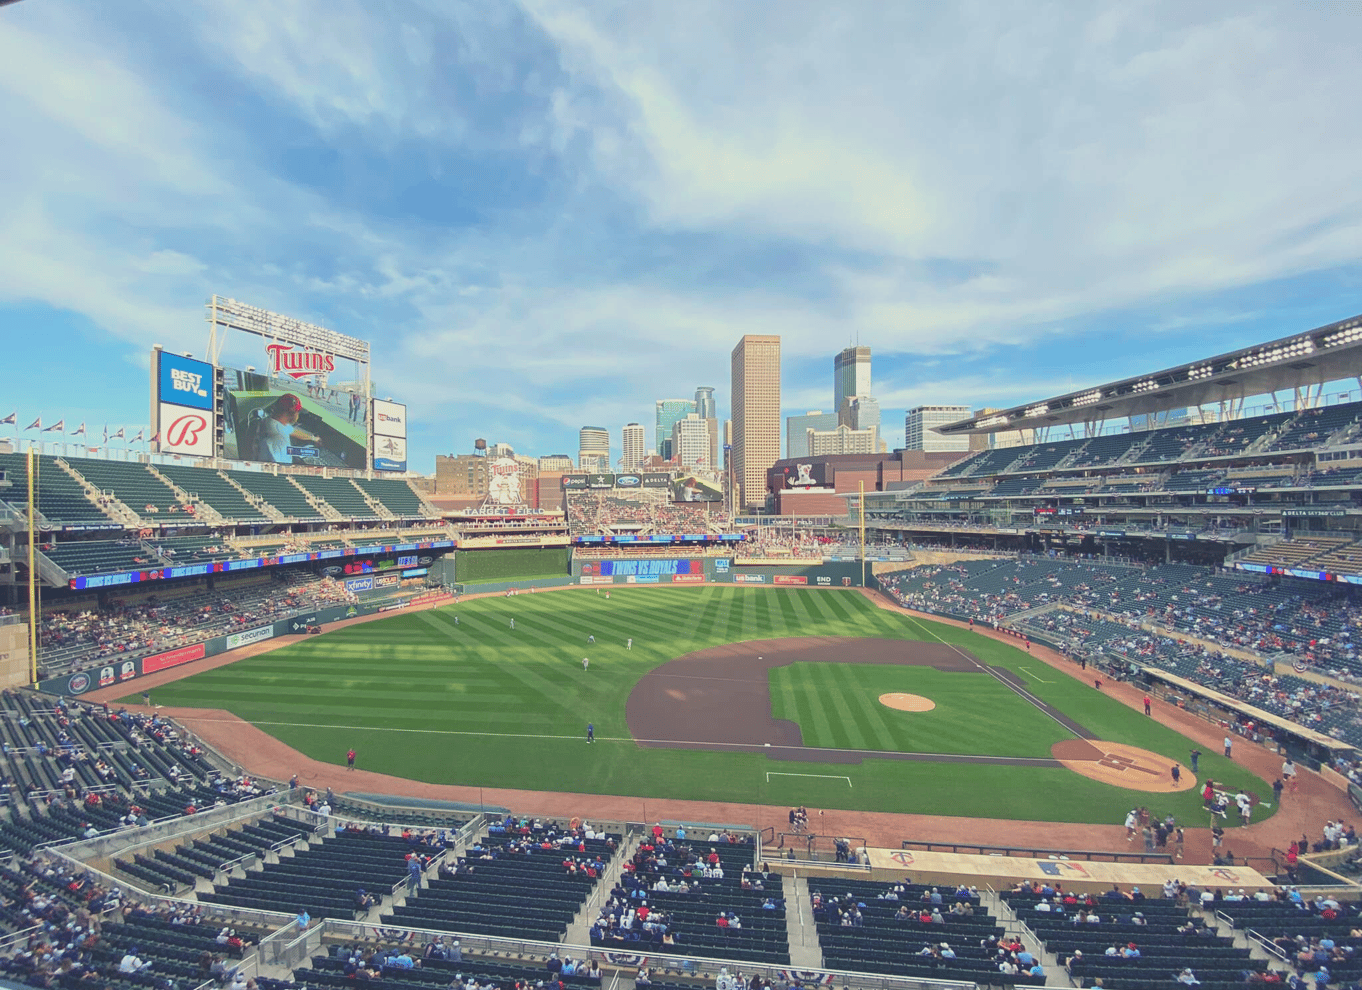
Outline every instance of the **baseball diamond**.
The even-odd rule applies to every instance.
[[[1057,744],[1102,739],[1135,747],[1171,762],[1191,748],[1185,737],[1071,677],[1032,678],[1019,670],[1036,658],[981,634],[894,613],[856,591],[708,586],[669,589],[616,587],[611,598],[581,590],[538,595],[492,596],[348,627],[159,686],[157,701],[182,708],[225,708],[314,759],[338,763],[356,745],[367,767],[433,783],[819,806],[872,811],[945,810],[955,814],[1082,822],[1117,821],[1128,809],[1134,774],[1097,780]],[[1263,794],[1267,785],[1231,760],[1207,755],[1201,772]],[[1161,798],[1180,819],[1199,815],[1198,793],[1182,789]],[[931,711],[897,711],[880,702],[885,694],[931,698]],[[576,748],[589,721],[597,744]],[[829,764],[851,780],[828,779]]]

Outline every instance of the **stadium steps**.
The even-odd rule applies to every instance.
[[[609,893],[622,878],[625,864],[632,860],[645,838],[643,831],[630,828],[625,834],[619,848],[596,883],[591,894],[568,926],[562,941],[568,944],[590,945],[590,929]]]
[[[194,510],[194,520],[209,525],[225,525],[231,522],[212,506],[201,500],[197,500],[170,478],[161,472],[152,464],[146,464],[147,470],[175,493],[183,505],[192,505]]]
[[[1047,987],[1070,987],[1074,985],[1061,959],[1049,949],[1044,939],[1027,925],[1025,916],[1019,913],[1003,898],[993,891],[980,891],[980,904],[1002,923],[1006,932],[1019,934],[1027,949],[1035,955],[1045,970]]]
[[[268,518],[275,522],[285,522],[289,517],[267,501],[261,496],[251,492],[225,472],[217,471],[218,476],[238,491],[246,501]]]
[[[328,521],[343,521],[346,517],[341,512],[320,497],[315,495],[291,476],[281,475],[279,477],[283,478],[302,495],[302,497]]]
[[[799,969],[824,969],[822,949],[813,915],[811,897],[806,878],[796,875],[786,879],[784,888],[786,901],[785,917],[791,967]]]
[[[119,523],[128,528],[140,528],[144,525],[140,515],[124,503],[111,492],[106,494],[82,475],[64,458],[56,458],[54,463],[79,484],[89,502],[112,521]],[[109,504],[103,505],[99,504],[101,497]]]

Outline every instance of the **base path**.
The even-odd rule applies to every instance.
[[[959,648],[938,643],[892,639],[808,637],[734,643],[693,653],[667,662],[640,677],[626,703],[626,720],[633,739],[643,747],[762,753],[775,760],[858,765],[864,758],[951,763],[1054,767],[1062,766],[1054,759],[805,747],[798,724],[773,717],[768,671],[797,662],[930,666],[940,671],[999,674]],[[1022,682],[1009,676],[1005,682],[1015,690]]]

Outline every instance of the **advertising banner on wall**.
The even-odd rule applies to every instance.
[[[247,631],[228,635],[226,639],[226,649],[231,650],[273,638],[274,634],[274,624],[257,628]]]
[[[146,657],[141,661],[142,673],[147,674],[166,669],[185,663],[204,658],[206,654],[206,644],[201,643]]]
[[[671,475],[663,473],[646,473],[641,475],[641,487],[648,488],[665,488],[670,486],[671,480]]]

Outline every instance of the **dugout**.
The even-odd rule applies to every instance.
[[[1233,727],[1242,735],[1242,728],[1252,721],[1266,739],[1277,744],[1278,749],[1287,752],[1313,770],[1318,771],[1322,765],[1331,765],[1335,757],[1342,755],[1353,756],[1356,751],[1352,745],[1285,719],[1240,700],[1158,668],[1145,666],[1140,668],[1140,674],[1151,689],[1157,691],[1164,700],[1228,727]]]

